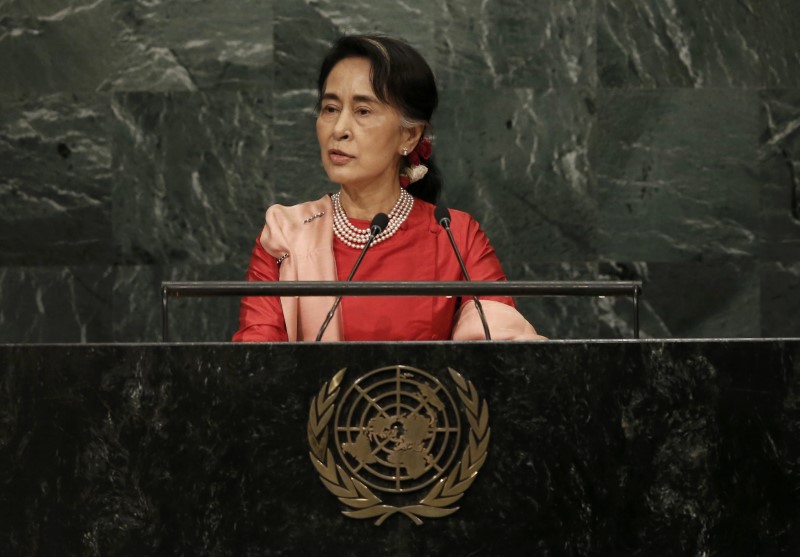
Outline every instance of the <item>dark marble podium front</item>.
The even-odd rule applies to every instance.
[[[515,343],[403,343],[243,345],[13,345],[0,347],[0,555],[583,555],[712,556],[797,555],[800,547],[800,340]],[[309,400],[341,366],[354,374],[397,363],[441,373],[451,365],[473,381],[491,410],[492,437],[488,460],[454,515],[415,526],[403,516],[392,516],[382,526],[342,516],[340,503],[323,486],[309,460],[306,432]]]

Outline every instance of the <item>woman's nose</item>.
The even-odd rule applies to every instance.
[[[334,137],[338,140],[348,139],[351,134],[351,127],[352,121],[346,111],[341,111],[336,120],[333,131],[334,133]]]

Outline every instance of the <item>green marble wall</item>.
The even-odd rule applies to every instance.
[[[435,120],[435,147],[446,178],[446,203],[474,214],[482,222],[512,279],[643,279],[642,334],[653,337],[800,336],[800,35],[791,31],[800,14],[797,0],[706,0],[473,0],[339,3],[328,0],[0,0],[0,342],[145,341],[160,339],[159,283],[163,280],[241,279],[266,206],[310,199],[332,189],[320,168],[313,126],[314,82],[319,60],[331,40],[345,32],[382,32],[407,38],[430,60],[440,84],[443,102]],[[631,334],[631,303],[620,299],[529,299],[520,302],[525,313],[543,333],[555,338],[619,337]],[[237,300],[176,300],[172,336],[184,340],[225,340],[236,327]]]

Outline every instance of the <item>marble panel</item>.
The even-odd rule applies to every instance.
[[[642,338],[752,338],[761,336],[760,274],[758,266],[753,259],[741,258],[718,262],[687,263],[637,262],[603,262],[600,267],[600,279],[641,280],[643,284],[643,293],[640,299],[640,331]],[[633,311],[629,298],[608,299],[608,303],[627,324]],[[612,329],[627,330],[624,324],[616,323]]]
[[[774,0],[770,2],[711,0],[700,2],[693,0],[649,0],[633,2],[626,0],[598,0],[597,63],[600,84],[611,87],[735,87],[800,86],[800,37],[795,30],[795,22],[800,20],[800,4],[794,0]]]
[[[69,267],[50,266],[44,267],[0,267],[0,343],[23,343],[110,342],[112,317],[111,307],[112,267],[88,265]]]
[[[268,91],[243,90],[238,92],[224,91],[209,93],[126,93],[113,95],[114,126],[112,131],[115,179],[113,197],[114,238],[120,263],[162,263],[188,261],[201,264],[218,264],[229,262],[240,268],[246,265],[250,248],[263,223],[265,191],[270,189],[272,162],[270,157],[272,121]]]
[[[127,0],[108,0],[115,25],[122,29],[114,39],[114,47],[124,54],[110,75],[101,85],[103,89],[117,91],[187,91],[270,87],[273,78],[272,68],[273,48],[272,40],[273,3],[260,0],[172,0],[168,2],[131,2]]]
[[[434,120],[435,134],[434,153],[442,169],[445,184],[444,201],[451,206],[469,212],[480,221],[503,263],[591,261],[595,255],[596,215],[595,182],[588,158],[588,147],[594,124],[593,96],[587,91],[568,89],[542,93],[529,89],[513,89],[469,88],[443,95],[440,113]]]
[[[214,281],[245,280],[247,267],[238,267],[232,262],[215,266],[198,264],[121,266],[114,268],[113,285],[113,342],[162,342],[162,318],[161,281]],[[238,328],[239,297],[206,297],[201,298],[170,298],[168,302],[169,320],[169,340],[175,342],[228,342]]]
[[[434,65],[443,89],[450,92],[462,87],[490,86],[521,87],[543,90],[573,86],[593,86],[595,82],[595,12],[596,0],[551,0],[532,2],[521,0],[476,0],[460,1],[449,0],[439,3],[435,33],[437,50]]]
[[[277,95],[304,90],[315,90],[320,64],[329,46],[341,33],[332,20],[318,8],[318,3],[300,2],[293,0],[275,0],[273,6],[275,20],[273,28],[274,36],[274,88]]]
[[[760,177],[762,181],[760,190],[761,212],[761,227],[759,256],[762,261],[800,261],[800,89],[785,90],[766,90],[761,93],[761,105],[762,129],[759,162]]]
[[[275,90],[286,92],[298,89],[315,89],[320,65],[330,45],[340,36],[346,34],[383,34],[403,39],[415,46],[431,64],[434,48],[433,38],[435,15],[431,13],[431,3],[425,0],[409,0],[402,2],[372,2],[368,0],[356,0],[345,4],[332,0],[317,0],[313,2],[298,2],[294,0],[276,0],[274,4],[275,20],[274,32],[275,50]]]
[[[436,18],[433,12],[434,8],[428,0],[409,0],[401,2],[375,2],[367,0],[357,0],[344,4],[335,0],[318,0],[310,4],[315,11],[334,26],[338,35],[351,34],[382,34],[403,39],[413,45],[428,59],[433,53],[434,39],[434,23]]]
[[[761,290],[760,304],[761,308],[761,337],[800,337],[800,260],[790,263],[774,262],[762,263],[759,267]]]
[[[603,257],[623,261],[688,261],[757,255],[759,184],[756,169],[758,122],[758,108],[756,92],[733,90],[673,90],[633,91],[601,90],[598,101],[598,131],[592,154],[592,164],[597,173],[599,214],[598,250]]]
[[[643,283],[642,293],[639,298],[638,309],[634,304],[632,297],[606,297],[597,300],[597,316],[599,323],[598,338],[635,338],[635,316],[638,311],[640,338],[669,338],[673,336],[656,310],[669,304],[660,298],[664,296],[657,291],[651,292],[648,286],[649,278],[649,268],[646,262],[617,262],[602,260],[598,264],[597,280],[618,281],[639,281]]]
[[[216,345],[0,346],[0,551],[8,555],[326,555],[375,556],[459,555],[516,556],[720,555],[739,557],[791,555],[796,544],[800,446],[800,341],[723,342],[409,343]],[[380,526],[341,515],[344,505],[324,488],[308,456],[309,403],[335,371],[346,367],[345,385],[372,369],[399,363],[427,370],[455,391],[446,369],[453,366],[470,380],[488,409],[491,438],[485,463],[451,517],[425,518],[419,527],[398,512]],[[338,410],[345,395],[337,393],[332,403]]]
[[[0,259],[3,265],[70,265],[88,263],[110,264],[114,253],[111,238],[111,152],[107,139],[107,129],[109,117],[108,100],[105,96],[64,93],[0,101]]]
[[[6,0],[0,3],[0,64],[3,74],[0,96],[15,97],[25,94],[49,94],[66,91],[87,93],[96,90],[110,75],[122,54],[115,48],[114,39],[122,30],[112,16],[113,10],[110,0]]]
[[[601,300],[594,297],[571,296],[565,297],[515,297],[518,309],[535,328],[541,334],[552,340],[598,338],[603,318],[613,321],[613,311],[602,317],[599,312]],[[598,271],[596,263],[565,262],[557,263],[541,263],[534,260],[502,263],[509,280],[554,281],[575,281],[598,280]],[[613,338],[632,338],[632,331],[608,329],[606,336]]]
[[[276,203],[291,205],[319,198],[327,192],[336,192],[340,187],[330,181],[321,164],[320,149],[316,134],[316,110],[317,94],[315,89],[307,88],[276,93],[273,99],[275,115],[274,128],[274,146],[271,150],[270,154],[274,170],[273,179],[274,187],[267,194],[264,200],[267,206]]]

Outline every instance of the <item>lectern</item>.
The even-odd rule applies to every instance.
[[[492,342],[285,344],[8,345],[0,347],[0,555],[503,555],[791,555],[798,547],[800,468],[800,339],[777,340]],[[399,383],[404,394],[394,399],[383,396]],[[399,470],[403,477],[395,485],[388,470]]]

